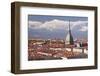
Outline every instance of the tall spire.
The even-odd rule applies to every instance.
[[[69,32],[71,35],[70,23],[70,19],[69,22]]]
[[[68,27],[69,25],[68,29],[68,33],[66,37],[65,44],[70,44],[70,45],[74,44],[73,37],[71,33],[70,25],[70,21],[69,19],[69,23]]]

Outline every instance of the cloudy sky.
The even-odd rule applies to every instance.
[[[74,39],[80,38],[84,39],[83,38],[87,39],[88,25],[88,19],[87,17],[83,17],[67,16],[52,16],[48,15],[50,16],[46,15],[29,15],[28,18],[28,38],[30,39],[35,38],[50,39],[56,39],[54,38],[61,39],[65,39],[68,33],[69,19],[70,21],[70,25],[72,34]]]

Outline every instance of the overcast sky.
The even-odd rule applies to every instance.
[[[44,15],[29,15],[28,18],[28,38],[36,38],[51,39],[57,38],[60,39],[65,39],[66,36],[68,32],[69,19],[70,21],[70,25],[72,32],[72,36],[73,34],[74,39],[79,38],[87,38],[88,24],[88,19],[87,17],[83,17],[67,16],[52,16],[48,15],[50,16]]]

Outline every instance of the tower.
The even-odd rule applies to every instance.
[[[69,20],[68,33],[65,40],[65,44],[68,44],[73,45],[74,44],[73,37],[71,33],[70,24],[70,20]]]

